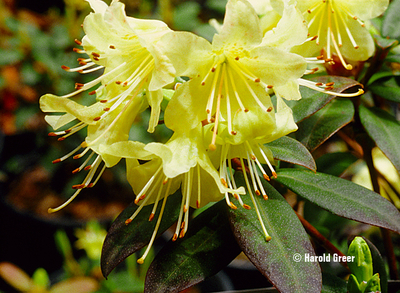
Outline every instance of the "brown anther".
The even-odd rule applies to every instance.
[[[323,88],[328,91],[331,90],[335,89],[334,88],[333,86],[331,86]]]
[[[240,59],[239,56],[236,56],[235,59],[237,61]]]
[[[246,108],[245,107],[244,112],[248,113],[246,112],[249,112],[249,109]]]
[[[185,221],[184,220],[181,224],[180,229],[183,229],[185,225]]]
[[[306,11],[309,13],[313,12],[309,9]]]
[[[120,85],[122,82],[123,81],[115,81],[116,84]]]
[[[100,103],[106,103],[108,101],[104,99],[105,100],[100,100]]]
[[[267,85],[268,90],[269,89],[272,89],[273,87],[273,85]]]
[[[47,136],[53,136],[51,137],[56,136],[58,135],[53,132],[51,132],[47,134],[49,135]]]
[[[315,57],[319,60],[323,60],[324,58],[324,56],[322,55]]]
[[[176,241],[178,238],[178,236],[175,232],[172,238],[172,241]]]
[[[204,86],[205,84],[204,80],[202,83],[201,81],[201,85]]]
[[[92,188],[94,185],[94,183],[90,183],[86,188]]]
[[[73,156],[73,158],[74,160],[79,159],[81,158],[81,154],[80,154]]]
[[[99,61],[101,60],[97,57],[93,57],[93,58],[95,61]]]
[[[95,95],[96,93],[96,91],[94,90],[88,93],[90,95]]]
[[[82,42],[80,40],[76,39],[73,41],[78,45],[82,45]]]
[[[328,86],[333,86],[334,84],[334,82],[329,82],[324,85]]]
[[[226,182],[224,178],[220,178],[222,184],[227,188],[228,188],[227,182]]]
[[[184,230],[181,230],[179,237],[179,238],[183,238],[185,234]]]
[[[139,201],[144,199],[146,196],[146,194],[143,194],[143,195],[139,197]]]
[[[267,112],[271,112],[273,109],[273,107],[271,105],[267,110]]]
[[[123,87],[126,87],[128,83],[126,80],[123,84]]]
[[[234,195],[233,193],[233,197],[237,200],[239,200],[239,195],[235,193]]]
[[[353,47],[356,49],[358,49],[360,47],[357,45]]]
[[[252,209],[251,208],[249,205],[245,204],[243,204],[243,208],[247,209],[248,210]]]
[[[66,134],[71,132],[71,129],[68,129],[63,132],[66,133]]]
[[[262,193],[258,190],[255,191],[255,192],[257,196],[260,196],[261,194]]]
[[[96,58],[100,57],[100,54],[96,53],[97,52],[93,52],[90,54],[94,57],[98,57]]]
[[[235,206],[231,201],[229,206],[234,210],[238,209],[237,208],[236,204]]]
[[[164,179],[166,180],[163,180],[162,184],[164,185],[168,182],[168,178]]]
[[[231,134],[233,135],[237,135],[237,131],[233,131],[232,129]]]
[[[324,83],[319,82],[314,85],[318,86],[322,86],[323,84]]]
[[[104,111],[109,111],[110,109],[111,108],[107,107],[102,110]]]
[[[63,65],[61,67],[62,69],[67,71],[70,70],[70,67]]]
[[[77,53],[83,52],[82,51],[82,50],[78,48],[73,48],[73,51]]]
[[[210,120],[211,123],[214,123],[215,122],[215,118],[213,116]]]
[[[183,208],[183,212],[185,213],[189,210],[188,209],[186,204]]]
[[[263,174],[264,179],[268,181],[270,181],[270,179],[268,175],[267,174]]]
[[[155,214],[153,213],[151,213],[149,217],[149,221],[152,221],[154,218]]]
[[[211,72],[215,72],[216,70],[216,68],[214,67],[212,67]]]
[[[196,204],[196,208],[199,209],[200,207],[200,203],[197,199]]]
[[[113,45],[110,45],[109,48],[111,49],[115,49],[117,48]]]
[[[61,159],[55,159],[57,160],[53,160],[52,163],[55,164],[61,162]]]
[[[313,41],[317,39],[318,37],[319,36],[315,36],[311,38],[310,41]]]
[[[84,169],[86,171],[91,169],[92,167],[92,165],[87,165],[89,166],[85,166]]]
[[[58,141],[62,141],[65,140],[65,137],[60,137],[56,140]]]
[[[264,200],[268,200],[268,195],[264,194],[263,193],[263,198]]]
[[[130,224],[132,221],[132,219],[128,218],[125,222],[126,225]]]
[[[73,185],[72,188],[73,189],[83,189],[85,186],[85,184],[75,184],[77,185]]]
[[[354,16],[353,19],[356,20],[359,18],[356,16]]]
[[[102,118],[99,116],[92,119],[95,121],[98,121]]]
[[[139,202],[139,198],[136,198],[134,201],[135,204],[137,205]]]
[[[278,177],[276,172],[274,170],[272,173],[272,176],[276,179]]]
[[[256,78],[254,81],[257,83],[259,83],[261,81],[260,78]]]
[[[256,159],[256,158],[254,154],[251,154],[251,158],[254,162]]]
[[[81,74],[83,73],[83,70],[78,70],[77,72]]]
[[[84,84],[80,83],[75,83],[75,89],[80,89],[84,87]]]

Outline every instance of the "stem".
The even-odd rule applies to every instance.
[[[342,260],[345,255],[337,248],[324,236],[314,227],[306,220],[299,214],[296,211],[296,214],[307,232],[310,236],[314,239],[330,253],[332,254],[336,254],[341,257]],[[348,266],[346,262],[340,262],[345,268],[349,270]]]
[[[388,261],[390,277],[391,279],[396,280],[399,278],[397,265],[395,253],[394,252],[392,240],[390,236],[390,231],[384,228],[380,228],[383,240],[385,250]],[[380,194],[380,188],[378,182],[378,173],[374,166],[373,162],[372,153],[372,145],[370,139],[365,136],[362,139],[363,143],[362,144],[364,152],[364,159],[366,162],[368,167],[373,188],[376,193]]]

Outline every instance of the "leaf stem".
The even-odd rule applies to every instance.
[[[340,258],[340,259],[344,259],[345,255],[337,248],[324,236],[313,226],[305,219],[298,213],[295,210],[295,212],[308,234],[314,239],[330,253],[332,254],[336,254],[341,257]],[[349,268],[346,262],[339,262],[343,265],[342,266],[349,270]]]

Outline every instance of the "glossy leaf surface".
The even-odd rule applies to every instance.
[[[138,207],[133,201],[117,218],[113,223],[109,230],[103,245],[101,261],[101,266],[102,272],[105,277],[121,262],[127,257],[145,246],[149,243],[157,221],[157,216],[159,213],[161,208],[161,204],[158,205],[154,220],[149,222],[149,217],[152,211],[153,205],[145,206],[130,224],[126,225],[125,222],[136,210]],[[166,205],[165,209],[157,236],[161,235],[168,228],[176,221],[179,214],[181,195],[180,191],[177,192],[169,196]]]
[[[288,292],[292,293],[301,292],[321,292],[321,273],[318,263],[314,262],[304,262],[304,255],[315,256],[312,246],[306,233],[298,218],[291,207],[283,197],[268,183],[264,182],[263,186],[270,199],[264,200],[262,196],[255,196],[255,200],[266,228],[269,234],[272,238],[268,243],[262,230],[256,211],[249,195],[242,196],[243,202],[251,207],[250,211],[242,208],[236,200],[232,200],[238,207],[236,210],[230,209],[229,212],[230,221],[237,241],[244,252],[262,274],[267,277],[274,286],[281,292]],[[237,184],[245,186],[243,173],[238,171],[235,175]]]
[[[378,194],[370,190],[351,182],[337,177],[321,173],[316,173],[295,169],[280,169],[276,180],[294,192],[321,207],[333,213],[346,218],[381,227],[400,233],[400,213],[390,202],[382,197]]]
[[[299,128],[295,133],[296,139],[305,145],[309,151],[313,151],[320,145],[340,129],[351,121],[354,115],[354,108],[352,102],[346,99],[334,99],[330,103],[310,117],[298,124]]]
[[[293,112],[294,119],[296,123],[301,121],[315,113],[322,108],[332,100],[335,96],[319,92],[309,88],[302,86],[300,90],[302,97],[302,99],[298,101],[286,101],[287,104],[292,108]],[[336,76],[322,76],[320,77],[309,79],[318,83],[318,82],[325,83],[334,82],[334,88],[332,91],[340,93],[351,89],[352,92],[357,92],[355,87],[360,85],[357,81],[348,78]],[[351,88],[355,88],[354,90]]]
[[[391,115],[387,112],[381,109],[377,108],[367,108],[361,105],[360,110],[360,118],[361,122],[371,138],[375,141],[377,145],[393,164],[399,173],[400,171],[400,123]]]
[[[145,287],[145,292],[151,293],[162,292],[179,292],[202,281],[206,278],[215,274],[231,262],[241,251],[234,238],[228,222],[226,202],[224,200],[215,204],[201,213],[190,222],[188,230],[184,237],[174,242],[170,241],[157,255],[151,264],[146,276]]]
[[[311,170],[316,170],[316,165],[314,159],[308,150],[301,143],[294,139],[286,136],[285,136],[278,139],[267,144],[267,146],[272,152],[275,159],[303,166]]]

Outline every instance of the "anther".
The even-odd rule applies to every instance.
[[[317,39],[319,37],[317,35],[313,37],[309,40],[312,41],[313,41]]]
[[[273,109],[273,107],[271,105],[267,110],[267,112],[271,112]]]
[[[98,121],[102,118],[99,116],[94,118],[93,117],[93,121]]]
[[[108,107],[103,109],[105,111],[109,111],[111,109]]]
[[[183,238],[185,234],[185,231],[183,230],[181,230],[179,237],[179,238]]]
[[[47,134],[49,135],[47,136],[57,136],[57,134],[53,132],[51,132]]]
[[[257,83],[259,83],[261,81],[260,78],[256,78],[254,81]]]
[[[105,100],[100,100],[100,103],[106,103],[108,101],[104,99]]]
[[[176,241],[178,238],[178,236],[175,232],[172,238],[172,241]]]
[[[273,85],[267,85],[268,90],[269,89],[272,89],[273,87]]]
[[[271,236],[266,236],[266,241],[268,242],[272,239]]]
[[[236,210],[237,209],[236,205],[234,205],[231,201],[229,205],[233,210]]]
[[[209,144],[209,147],[208,147],[210,151],[215,151],[216,149],[216,145],[214,144]]]
[[[264,200],[268,200],[268,195],[264,194],[263,197]]]
[[[88,93],[90,95],[95,95],[96,93],[96,91],[94,90]]]
[[[216,70],[216,68],[214,67],[212,67],[211,72],[215,72]]]
[[[251,208],[249,205],[245,204],[243,204],[243,208],[247,209],[248,210],[252,209]]]
[[[268,181],[270,181],[270,179],[268,175],[267,174],[263,174],[263,178]]]
[[[79,172],[80,170],[81,169],[77,168],[73,170],[72,173],[73,174],[75,174]]]
[[[244,112],[248,113],[246,112],[249,112],[249,109],[246,108],[245,107]]]
[[[126,225],[130,224],[132,221],[132,219],[128,218],[125,222]]]
[[[202,83],[201,81],[201,85],[204,86],[205,84],[204,80]]]
[[[237,62],[239,60],[239,56],[236,56],[235,59]]]
[[[61,162],[61,159],[55,159],[57,160],[53,160],[52,163],[55,164]]]
[[[224,178],[222,178],[220,179],[222,184],[227,188],[228,188],[228,186]]]
[[[260,196],[261,194],[262,193],[258,190],[255,191],[256,195]]]
[[[116,84],[120,85],[122,82],[123,81],[115,81]]]
[[[99,58],[100,56],[101,55],[95,52],[93,52],[90,54],[94,57],[95,57]]]
[[[84,84],[80,83],[75,83],[75,89],[79,90],[80,89],[84,87]]]
[[[73,189],[83,189],[85,186],[85,184],[75,184],[77,185],[73,185],[72,188]]]
[[[196,204],[197,209],[201,208],[200,207],[200,203],[197,199]]]
[[[233,131],[232,129],[231,134],[233,135],[237,135],[237,131]]]
[[[80,146],[83,148],[89,147],[88,146],[87,142],[83,141],[85,142],[82,142]]]
[[[149,221],[152,221],[154,218],[155,214],[153,213],[151,213],[149,217]]]
[[[237,200],[239,200],[239,195],[235,193],[234,195],[233,193],[234,198]]]
[[[111,49],[115,49],[117,48],[113,45],[110,45],[109,48]]]
[[[162,184],[164,185],[168,182],[168,178],[164,179],[166,180],[163,180]]]
[[[328,86],[333,86],[334,84],[334,82],[329,82],[324,85]]]
[[[278,177],[276,172],[274,171],[272,171],[272,176],[276,179]]]
[[[78,45],[82,45],[82,42],[80,40],[76,39],[73,41]]]
[[[57,141],[61,141],[65,140],[65,137],[61,137],[57,139]]]
[[[70,70],[70,67],[63,65],[61,67],[62,69],[67,71]]]
[[[84,168],[85,172],[86,171],[91,169],[92,167],[92,165],[89,165]]]

